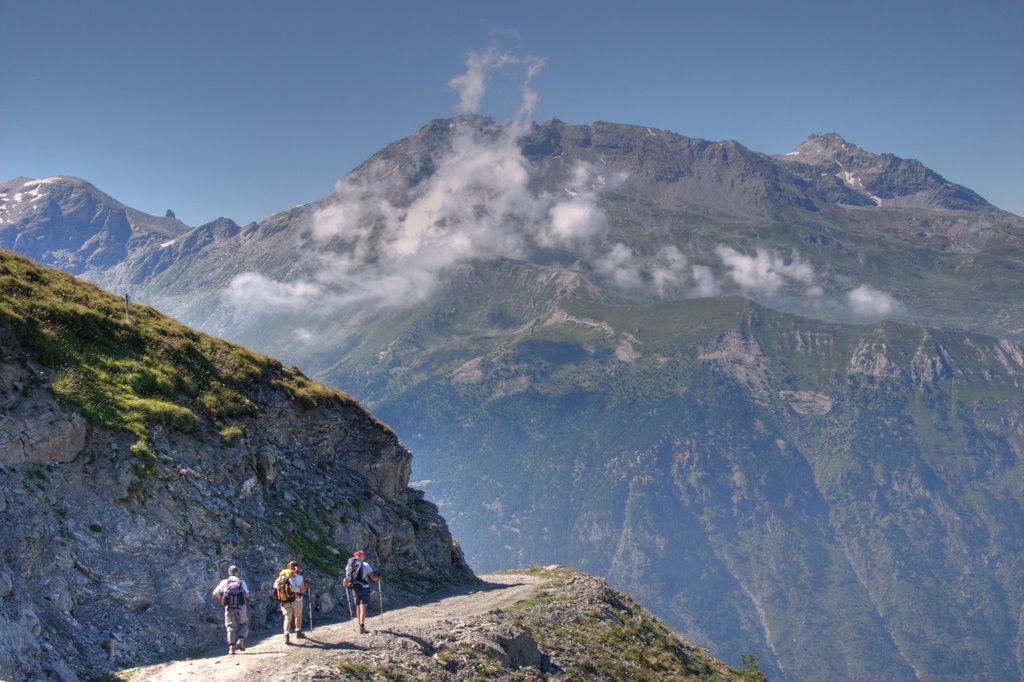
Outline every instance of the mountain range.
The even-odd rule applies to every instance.
[[[603,576],[635,595],[677,629],[731,662],[756,650],[775,679],[998,680],[1024,675],[1023,592],[1016,577],[1024,557],[1024,470],[1022,466],[1024,221],[913,161],[859,149],[835,134],[813,135],[789,154],[768,157],[732,141],[709,142],[640,126],[502,123],[465,117],[434,122],[386,147],[339,182],[331,196],[242,227],[224,218],[196,228],[133,211],[77,178],[15,179],[0,186],[0,244],[161,309],[190,324],[292,362],[364,403],[416,453],[416,476],[444,514],[474,567],[487,569],[534,563],[564,563]]]

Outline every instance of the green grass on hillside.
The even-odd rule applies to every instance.
[[[57,397],[80,408],[86,419],[105,428],[126,430],[136,435],[135,452],[149,455],[150,426],[160,424],[185,432],[194,431],[205,418],[223,433],[236,438],[241,432],[231,419],[253,414],[257,409],[248,394],[261,380],[286,390],[310,407],[334,398],[349,399],[345,394],[309,380],[296,369],[284,369],[279,361],[189,329],[146,305],[126,304],[124,300],[61,272],[42,267],[10,251],[0,250],[0,352],[27,352],[31,360],[57,372],[51,387]]]

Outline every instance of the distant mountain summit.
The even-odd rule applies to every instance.
[[[993,208],[987,201],[969,189],[949,182],[917,161],[902,159],[891,154],[874,154],[848,142],[835,132],[822,135],[811,134],[807,140],[790,153],[773,157],[795,174],[805,179],[835,203],[856,206],[877,206],[961,210],[967,211]]]
[[[835,321],[886,319],[1024,338],[1024,309],[1013,274],[1024,257],[1024,219],[995,208],[975,192],[946,180],[917,161],[869,152],[832,133],[811,136],[791,153],[769,157],[731,140],[713,142],[643,126],[598,122],[581,126],[553,120],[516,129],[482,116],[435,120],[374,154],[342,181],[334,194],[243,227],[224,217],[194,229],[169,216],[155,217],[127,207],[83,180],[62,176],[38,180],[17,178],[0,185],[0,245],[80,276],[110,290],[151,302],[171,314],[216,333],[269,333],[257,316],[221,306],[222,292],[239,278],[255,272],[280,284],[320,278],[328,253],[349,264],[352,256],[382,265],[402,252],[402,231],[421,247],[425,234],[452,234],[452,242],[437,241],[431,248],[444,257],[428,259],[436,269],[483,256],[572,269],[615,296],[639,302],[731,294],[744,296],[779,310]],[[455,232],[469,229],[477,235],[459,246]],[[352,272],[340,280],[353,283],[367,278]]]
[[[41,179],[16,178],[0,185],[0,247],[15,250],[42,263],[60,268],[73,274],[103,273],[142,253],[155,248],[188,232],[191,228],[172,217],[155,217],[126,206],[83,180],[67,175]]]
[[[944,209],[964,211],[997,210],[976,193],[949,182],[915,160],[902,159],[891,154],[873,154],[847,142],[839,134],[813,135],[787,155],[769,156],[750,150],[735,140],[710,141],[643,126],[599,122],[580,126],[555,119],[535,125],[519,141],[523,156],[532,163],[536,188],[549,188],[565,181],[577,162],[591,163],[626,175],[621,190],[639,199],[682,210],[712,210],[738,217],[765,219],[793,207],[815,213],[831,205]],[[459,128],[472,127],[487,136],[496,137],[501,126],[485,117],[472,116],[432,121],[414,134],[385,148],[353,173],[361,178],[370,168],[403,175],[409,185],[417,185],[436,171],[438,154],[448,149]]]
[[[788,154],[769,157],[731,140],[713,142],[648,127],[601,122],[580,126],[555,119],[516,130],[483,116],[433,120],[416,132],[381,149],[347,176],[332,195],[243,227],[224,217],[194,229],[169,216],[157,217],[127,207],[84,181],[64,176],[33,181],[21,177],[0,185],[0,245],[83,277],[107,289],[145,301],[215,334],[232,335],[274,353],[288,353],[291,346],[259,317],[286,304],[291,295],[275,295],[276,305],[224,305],[225,290],[257,272],[265,285],[252,293],[324,290],[328,282],[368,282],[365,270],[344,275],[319,271],[330,263],[352,263],[353,254],[382,268],[403,249],[401,231],[423,246],[422,235],[448,232],[453,242],[434,241],[434,269],[484,256],[573,270],[613,298],[643,302],[736,294],[780,310],[833,321],[890,320],[1024,338],[1024,307],[1015,273],[1024,257],[1024,219],[1000,210],[967,188],[951,183],[917,161],[869,152],[833,133],[813,135]],[[459,244],[454,232],[475,226],[477,239]],[[410,277],[408,264],[395,265],[392,281]],[[361,297],[387,289],[370,282]],[[323,277],[327,279],[311,288],[293,285]]]

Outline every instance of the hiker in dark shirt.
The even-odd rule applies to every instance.
[[[365,561],[365,553],[358,549],[348,561],[343,582],[344,587],[353,591],[355,598],[357,619],[359,624],[359,631],[362,635],[367,632],[365,625],[367,609],[371,596],[370,581],[379,581],[379,577],[373,571],[372,566]]]

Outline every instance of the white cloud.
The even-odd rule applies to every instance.
[[[599,250],[610,227],[600,203],[601,194],[625,182],[625,173],[609,173],[599,164],[576,162],[556,194],[531,189],[531,165],[520,151],[519,140],[530,131],[537,99],[529,84],[543,66],[542,60],[492,50],[468,55],[465,73],[449,82],[460,94],[459,110],[475,112],[486,92],[486,80],[495,70],[517,65],[522,69],[521,103],[514,116],[499,126],[482,129],[472,121],[458,121],[452,130],[451,147],[443,154],[432,157],[433,173],[410,186],[401,167],[381,163],[338,181],[332,199],[311,213],[308,224],[317,252],[304,254],[310,264],[303,281],[277,282],[257,273],[243,274],[230,283],[226,297],[237,308],[248,307],[247,313],[289,311],[328,315],[345,305],[360,303],[400,306],[419,302],[431,293],[440,276],[467,262],[505,258],[527,258],[532,247],[573,248],[582,260],[577,264],[608,284],[631,294],[663,297],[680,294],[692,275],[698,295],[711,295],[720,289],[708,268],[694,267],[691,273],[686,255],[675,246],[665,246],[655,255],[638,255],[622,243]],[[769,269],[795,276],[801,266],[772,256]],[[743,255],[727,250],[737,272],[743,272]]]
[[[901,308],[901,304],[889,293],[883,292],[865,284],[858,287],[847,293],[846,299],[852,313],[859,317],[873,319],[885,318],[896,312]]]
[[[727,277],[738,286],[743,294],[762,301],[767,300],[784,309],[815,316],[858,322],[889,318],[903,311],[903,306],[892,295],[864,284],[842,295],[826,295],[825,290],[818,282],[814,268],[795,253],[789,258],[784,258],[773,251],[758,248],[753,256],[743,254],[728,246],[720,245],[715,250],[727,269]],[[692,273],[697,283],[697,290],[707,296],[722,293],[710,270],[695,266]]]
[[[551,246],[585,240],[603,232],[606,227],[604,212],[587,198],[575,198],[574,199],[556,204],[550,208],[550,229],[542,231],[539,235],[539,240],[542,245]]]
[[[548,222],[539,224],[535,236],[538,242],[543,246],[554,246],[580,244],[606,233],[608,225],[604,212],[598,205],[599,194],[610,186],[616,186],[624,180],[624,176],[616,175],[610,180],[600,174],[599,169],[592,165],[584,162],[577,162],[571,170],[570,179],[564,187],[565,194],[571,198],[555,202],[548,210]],[[545,196],[543,200],[552,201]]]
[[[654,288],[659,296],[664,297],[677,287],[681,285],[685,277],[688,260],[685,254],[672,244],[661,248],[658,253],[651,268],[651,277]]]
[[[789,260],[769,250],[757,248],[754,256],[745,255],[728,246],[720,245],[714,250],[728,269],[728,275],[744,292],[766,295],[776,294],[788,281],[809,286],[807,292],[820,295],[820,288],[814,286],[815,274],[811,265],[801,260],[795,253]]]
[[[485,94],[487,76],[493,71],[509,64],[516,63],[517,59],[511,54],[498,51],[493,47],[483,52],[469,52],[466,62],[467,68],[466,72],[459,76],[452,78],[449,82],[449,86],[459,92],[460,100],[456,110],[460,113],[476,113]]]
[[[721,288],[709,267],[704,265],[694,265],[691,270],[691,274],[696,284],[692,292],[693,297],[704,298],[718,296],[721,292]]]
[[[311,232],[315,241],[333,248],[324,250],[316,280],[331,287],[333,303],[374,299],[389,306],[416,302],[430,293],[438,273],[470,260],[524,257],[529,237],[551,231],[548,215],[551,198],[535,196],[528,188],[529,168],[517,145],[522,130],[514,123],[506,124],[497,135],[484,133],[468,123],[457,126],[449,153],[435,160],[435,173],[411,189],[403,186],[398,175],[376,167],[361,179],[347,178],[336,185],[333,202],[312,214]]]
[[[626,244],[618,243],[605,253],[590,258],[589,265],[596,277],[605,283],[627,293],[664,298],[680,292],[686,281],[688,260],[685,254],[673,245],[664,246],[652,257],[647,258],[639,256]]]
[[[401,210],[387,199],[392,185],[383,177],[372,182],[350,178],[337,182],[334,191],[335,201],[313,213],[310,225],[314,239],[324,242],[334,239],[352,247],[351,259],[356,263],[364,263],[371,256],[370,248],[374,241],[373,237],[381,225],[392,223],[400,220]]]
[[[267,312],[282,312],[298,310],[323,297],[325,290],[319,284],[301,281],[283,283],[273,280],[255,272],[246,272],[234,277],[229,284],[225,293],[227,301],[237,308],[242,309],[258,308]]]
[[[624,244],[618,242],[607,253],[594,259],[592,263],[592,267],[596,275],[603,280],[622,290],[629,291],[637,291],[642,289],[644,284],[641,272],[641,266],[631,248]]]
[[[523,88],[523,104],[515,118],[494,129],[481,130],[472,122],[459,122],[453,130],[451,148],[442,156],[435,157],[433,174],[410,188],[396,168],[372,167],[358,178],[348,177],[337,184],[332,202],[313,213],[309,227],[314,240],[322,246],[319,271],[311,279],[331,292],[322,296],[322,306],[372,300],[387,305],[403,305],[419,301],[431,292],[439,274],[465,262],[503,258],[525,258],[531,246],[580,246],[607,233],[607,220],[597,201],[601,192],[624,181],[622,173],[606,177],[598,167],[581,163],[572,168],[564,188],[566,199],[530,189],[531,166],[519,149],[519,139],[530,130],[533,103],[527,81]],[[472,56],[462,85],[476,92],[476,79],[488,69],[514,61],[510,58],[488,53]],[[528,59],[527,79],[535,75],[543,63]],[[624,265],[613,279],[631,283]],[[608,262],[603,265],[610,273],[617,268]]]

